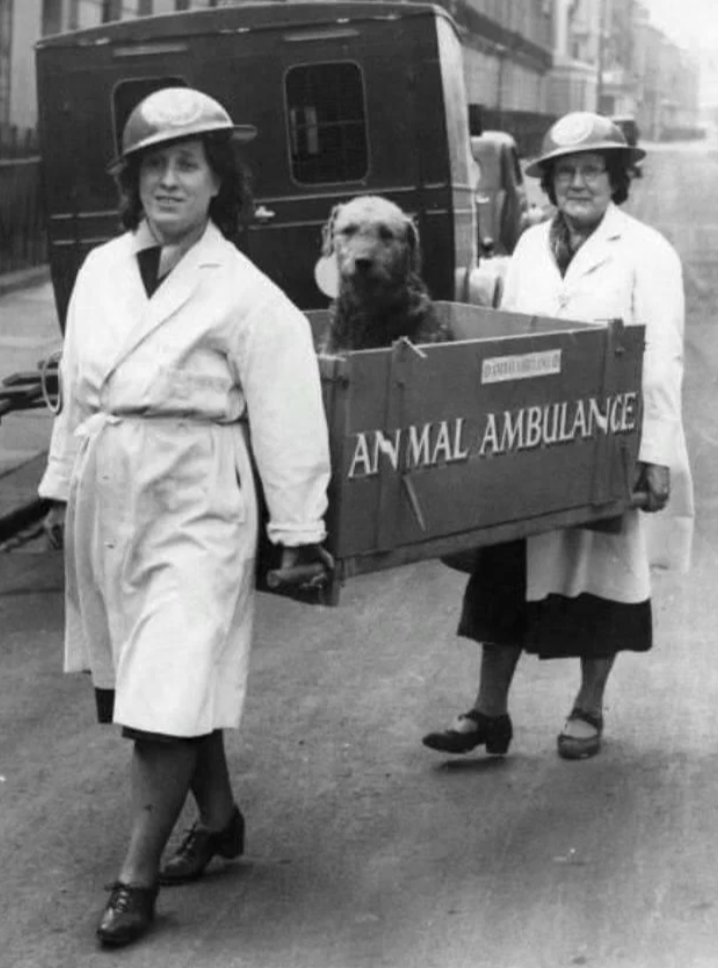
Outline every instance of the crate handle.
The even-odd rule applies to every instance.
[[[312,587],[318,587],[326,584],[329,577],[329,570],[322,562],[314,562],[309,564],[296,565],[291,567],[274,569],[267,572],[266,581],[269,588],[275,590],[283,585],[308,585]]]

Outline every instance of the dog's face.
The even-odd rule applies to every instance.
[[[381,290],[395,288],[404,284],[410,273],[419,271],[420,260],[418,234],[412,219],[392,202],[377,196],[361,196],[334,208],[324,231],[324,256],[335,254],[341,285],[351,285],[353,289]]]

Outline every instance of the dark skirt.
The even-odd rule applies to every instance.
[[[526,541],[520,540],[482,549],[477,554],[476,563],[465,590],[458,634],[484,644],[521,646],[524,650],[543,658],[581,657],[588,658],[609,657],[619,651],[646,652],[652,647],[652,620],[650,599],[636,604],[619,603],[585,593],[573,598],[553,594],[538,602],[526,602]]]
[[[197,742],[205,739],[208,734],[195,737],[179,737],[163,734],[144,731],[129,727],[122,727],[121,735],[126,738],[134,740],[168,743],[181,741],[188,742]],[[95,687],[94,691],[95,695],[97,717],[99,724],[109,724],[113,722],[115,694],[115,689],[103,689]]]

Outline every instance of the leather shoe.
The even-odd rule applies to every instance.
[[[111,887],[111,893],[97,929],[97,936],[103,946],[118,947],[126,945],[136,940],[145,933],[154,919],[156,898],[158,893],[157,885],[150,887],[136,886],[117,881]]]
[[[160,872],[159,883],[166,886],[181,884],[198,879],[215,854],[227,859],[238,858],[244,851],[245,829],[244,816],[235,804],[233,815],[226,827],[220,831],[211,831],[196,822],[188,832],[176,852],[168,861]]]
[[[584,759],[597,755],[600,751],[604,724],[602,715],[596,716],[575,707],[568,716],[567,723],[574,721],[581,721],[592,727],[596,731],[593,735],[586,737],[577,737],[562,732],[558,737],[557,742],[559,756],[565,759],[574,760]]]
[[[466,720],[472,721],[472,728],[465,730],[452,727],[443,731],[430,733],[423,737],[423,744],[433,750],[457,754],[466,753],[481,745],[485,745],[487,753],[503,756],[507,752],[513,736],[512,722],[508,714],[492,717],[487,716],[475,709],[471,709],[457,718],[457,725]]]

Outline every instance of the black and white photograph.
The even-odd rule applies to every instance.
[[[1,968],[718,968],[718,660],[715,630],[718,538],[718,5],[709,0],[0,0],[0,910]]]

